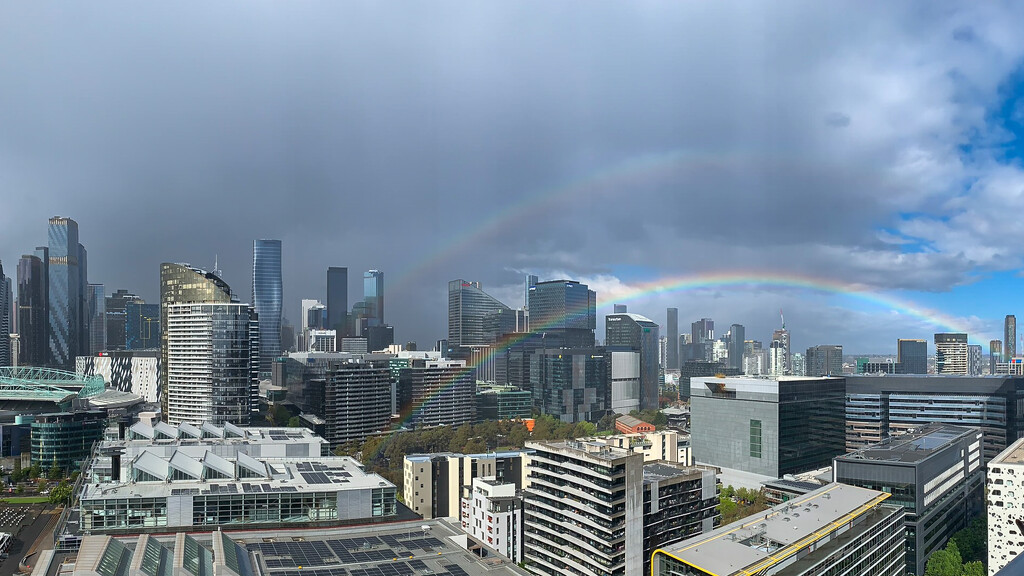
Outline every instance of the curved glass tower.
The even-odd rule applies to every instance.
[[[281,331],[283,288],[281,265],[281,240],[253,240],[253,261],[252,302],[257,314],[259,327],[260,363],[259,371],[262,377],[270,374],[274,360],[281,355]]]

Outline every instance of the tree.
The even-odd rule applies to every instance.
[[[66,480],[62,480],[58,485],[51,490],[49,497],[49,502],[52,504],[63,504],[70,503],[72,492],[72,485]]]
[[[611,413],[602,417],[598,422],[597,426],[597,430],[602,432],[605,431],[615,431],[615,423],[617,418],[617,414]]]
[[[37,483],[37,492],[41,492],[45,491],[48,484],[46,479],[40,478]]]
[[[962,576],[964,568],[960,553],[955,541],[950,540],[946,548],[935,552],[930,556],[926,565],[925,576]]]
[[[292,417],[287,420],[287,426],[293,428],[301,427],[300,419],[297,415]]]
[[[986,572],[985,567],[983,563],[979,561],[973,561],[975,562],[970,562],[964,565],[963,576],[986,576]]]
[[[40,464],[38,462],[34,464],[29,468],[29,478],[34,480],[40,477],[42,473]]]
[[[987,536],[987,528],[986,515],[982,514],[975,518],[969,525],[952,536],[952,540],[955,541],[961,553],[962,558],[965,563],[970,563],[976,561],[985,561],[987,554],[986,540]]]
[[[50,480],[55,481],[59,480],[64,477],[63,470],[59,466],[57,462],[56,458],[54,458],[53,462],[47,473],[47,478]]]
[[[12,475],[11,473],[11,478],[13,482],[17,483],[22,481],[24,477],[24,472],[22,468],[21,462],[21,458],[17,457],[14,461],[14,465]]]

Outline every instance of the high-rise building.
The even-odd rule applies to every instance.
[[[988,503],[987,508],[987,557],[989,574],[1004,574],[1001,570],[1009,563],[1024,553],[1024,521],[1021,517],[1020,483],[1024,475],[1024,437],[1014,442],[987,464]],[[1007,570],[1008,576],[1018,572]]]
[[[641,410],[657,410],[659,406],[658,353],[659,326],[644,316],[626,313],[606,315],[606,335],[605,344],[609,351],[624,350],[640,352],[640,386],[639,405]],[[614,399],[615,390],[613,389],[612,394]]]
[[[1002,360],[1002,340],[991,340],[989,344],[989,374],[997,374],[997,366]]]
[[[526,461],[531,450],[491,452],[477,454],[466,454],[445,452],[429,454],[408,454],[403,459],[404,502],[412,511],[426,519],[460,516],[460,499],[470,494],[472,480],[482,477],[493,477],[500,481],[514,484],[518,491],[524,486]]]
[[[732,324],[729,331],[730,337],[728,349],[728,366],[736,370],[743,371],[743,359],[745,339],[745,326],[738,324]]]
[[[968,375],[968,338],[966,333],[935,333],[934,340],[936,351],[936,374]]]
[[[898,339],[897,363],[902,365],[903,374],[928,374],[927,348],[927,341],[922,339]]]
[[[703,318],[691,324],[691,344],[703,343],[714,339],[714,323],[712,319],[708,318]]]
[[[281,247],[281,240],[258,239],[253,241],[252,303],[256,311],[259,324],[260,358],[259,373],[269,377],[273,361],[281,355],[281,328],[283,305],[283,291]]]
[[[329,267],[327,271],[327,296],[328,324],[326,328],[336,330],[340,337],[349,335],[347,330],[348,324],[348,267]]]
[[[147,304],[139,302],[128,302],[125,306],[125,350],[138,350],[159,349],[161,344],[161,317],[160,304]]]
[[[550,343],[560,347],[575,348],[584,348],[591,347],[595,344],[594,331],[596,327],[596,293],[585,284],[569,280],[554,280],[535,284],[529,289],[530,331],[545,334]]]
[[[482,543],[491,550],[518,564],[522,559],[522,497],[518,493],[515,483],[498,481],[495,477],[477,477],[472,480],[472,491],[470,496],[462,498],[462,528],[472,538]]]
[[[456,426],[475,421],[475,380],[473,367],[467,367],[463,361],[436,361],[415,359],[411,362],[411,366],[400,369],[396,390],[396,401],[399,412],[410,425],[433,426],[441,425]]]
[[[87,354],[91,349],[89,342],[91,333],[90,328],[89,301],[89,292],[87,274],[87,251],[83,245],[79,242],[78,249],[78,258],[80,274],[79,279],[79,302],[78,311],[79,315],[78,324],[79,331],[78,342],[79,343],[78,354]],[[74,357],[70,360],[74,363]]]
[[[166,326],[168,390],[168,423],[175,425],[186,422],[196,425],[207,423],[218,425],[226,423],[245,425],[249,423],[253,369],[257,361],[251,357],[250,334],[254,327],[249,304],[229,303],[214,304],[168,304],[167,309],[168,322]]]
[[[81,323],[82,319],[83,289],[85,270],[80,260],[86,251],[79,243],[78,223],[70,218],[54,217],[49,220],[48,281],[48,365],[70,371],[74,369],[74,358],[83,352]]]
[[[182,263],[162,263],[160,268],[161,288],[160,320],[161,332],[161,373],[160,388],[161,408],[164,418],[168,418],[168,311],[170,306],[177,304],[226,303],[236,302],[229,285],[216,274]]]
[[[366,326],[377,326],[385,324],[385,306],[384,273],[378,270],[369,270],[363,274],[364,292],[364,301],[366,305],[366,311],[369,322]]]
[[[104,284],[88,284],[86,305],[87,309],[87,318],[89,330],[89,355],[95,355],[106,350],[106,318]]]
[[[967,374],[973,376],[978,376],[982,375],[982,368],[983,350],[981,345],[969,345],[967,346],[968,360]]]
[[[19,365],[44,366],[46,362],[48,317],[47,309],[48,305],[46,288],[47,284],[47,262],[38,255],[23,255],[19,261],[17,274],[18,296],[17,330],[20,340]],[[49,251],[44,248],[38,250]]]
[[[541,414],[548,414],[564,422],[597,421],[609,408],[608,404],[610,393],[608,354],[601,349],[589,348],[577,349],[549,348],[534,351],[529,357],[529,375],[534,406]]]
[[[770,374],[777,376],[791,374],[790,332],[783,327],[781,330],[774,330],[769,350],[769,366]]]
[[[613,314],[623,314],[627,313],[627,305],[623,304],[613,304]]]
[[[2,262],[0,262],[0,366],[10,366],[13,364],[11,356],[10,340],[9,336],[11,332],[11,320],[10,315],[11,305],[8,287],[8,280],[4,273]]]
[[[843,350],[841,345],[819,345],[807,349],[806,356],[806,376],[816,377],[819,376],[841,376],[843,373]]]
[[[1006,315],[1004,319],[1004,336],[1003,347],[1004,361],[1007,362],[1012,358],[1016,356],[1016,340],[1017,336],[1015,315]]]
[[[791,367],[790,374],[794,376],[804,376],[808,374],[806,372],[807,368],[807,361],[803,354],[796,352],[791,355]]]
[[[106,349],[111,351],[127,349],[126,321],[126,305],[130,302],[143,304],[145,300],[123,289],[119,289],[105,299]]]
[[[679,339],[678,312],[678,308],[667,308],[667,331],[666,335],[667,341],[667,350],[666,361],[664,367],[667,370],[678,370],[680,366],[679,351]]]
[[[493,336],[484,329],[485,318],[492,314],[505,312],[514,313],[509,307],[483,291],[479,282],[470,282],[460,279],[448,282],[448,346],[453,349],[462,346],[476,346],[494,344]]]
[[[941,424],[926,424],[920,429],[887,439],[863,449],[836,457],[833,466],[833,481],[848,485],[879,490],[893,495],[889,503],[902,505],[906,511],[906,574],[925,574],[925,565],[931,551],[942,548],[953,534],[968,525],[971,520],[984,510],[984,471],[980,448],[982,434],[978,429]]]

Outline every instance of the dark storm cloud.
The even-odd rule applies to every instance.
[[[477,280],[517,295],[515,268],[595,276],[629,264],[670,274],[719,268],[775,267],[879,286],[942,289],[966,281],[973,267],[991,262],[992,235],[946,218],[958,184],[979,177],[974,159],[961,157],[965,134],[986,130],[984,108],[1022,52],[1018,35],[1005,30],[1020,19],[993,8],[956,12],[929,3],[905,7],[826,4],[562,3],[195,2],[170,4],[6,3],[0,9],[0,258],[11,268],[18,255],[46,242],[45,218],[59,213],[77,219],[90,256],[90,280],[156,297],[160,261],[186,261],[211,267],[215,253],[234,289],[248,299],[251,240],[260,236],[284,240],[286,314],[297,323],[299,298],[324,296],[327,265],[348,265],[353,302],[361,292],[357,273],[370,268],[384,269],[396,337],[426,343],[445,334],[445,281],[457,277]],[[881,228],[930,240],[936,249],[911,256],[878,236]],[[660,154],[678,158],[645,171],[628,169],[637,159]],[[979,193],[998,197],[1019,174],[978,186]],[[905,223],[896,214],[915,210],[927,216]],[[957,250],[940,244],[953,236],[961,241]]]

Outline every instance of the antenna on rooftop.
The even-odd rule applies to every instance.
[[[782,308],[780,308],[780,316],[782,324],[782,328],[784,331],[785,327],[785,322]]]
[[[218,277],[222,276],[222,271],[219,269],[218,264],[218,256],[219,255],[215,254],[215,260],[213,268],[213,273]]]

